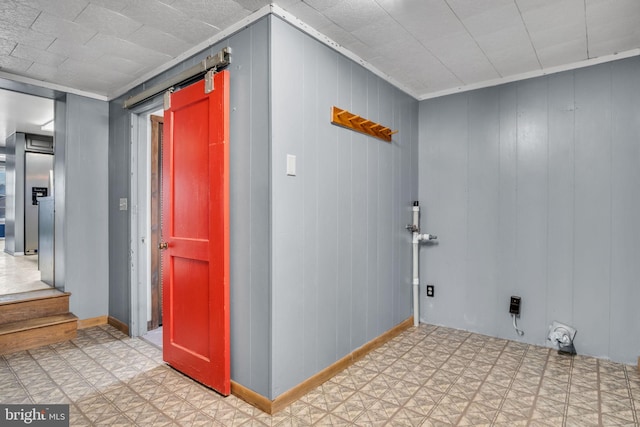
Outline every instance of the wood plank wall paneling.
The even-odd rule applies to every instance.
[[[272,17],[271,71],[272,121],[272,272],[272,394],[276,397],[400,322],[411,314],[411,259],[410,236],[405,227],[411,220],[411,203],[417,196],[417,172],[412,167],[411,154],[417,152],[417,102],[356,64],[277,18]],[[389,143],[334,126],[330,122],[333,105],[400,130]],[[297,156],[297,176],[287,176],[285,170],[286,154]]]
[[[578,328],[575,345],[578,353],[599,356],[630,364],[636,363],[640,341],[638,334],[629,334],[629,328],[640,323],[636,302],[640,299],[638,254],[640,250],[640,133],[640,58],[636,57],[554,75],[420,102],[419,196],[428,214],[423,216],[423,228],[439,235],[439,246],[421,249],[422,288],[427,282],[437,285],[436,297],[423,306],[421,316],[423,321],[546,346],[547,327],[554,319]],[[522,314],[519,324],[526,334],[521,338],[514,332],[508,310],[510,295],[522,296]]]

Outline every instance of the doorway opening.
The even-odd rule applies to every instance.
[[[130,330],[131,336],[141,336],[161,348],[162,342],[162,289],[161,258],[159,249],[161,218],[161,150],[163,130],[163,110],[160,103],[156,102],[140,111],[135,111],[131,116],[132,127],[131,176],[131,219],[132,241],[131,250],[132,256],[131,271],[132,283],[131,296],[132,304]]]
[[[54,143],[53,138],[54,100],[23,93],[0,89],[0,259],[0,274],[4,279],[0,284],[0,296],[52,288],[54,284],[54,222],[53,193]]]

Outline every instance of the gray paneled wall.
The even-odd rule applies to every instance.
[[[424,205],[423,228],[440,236],[439,245],[421,249],[422,291],[427,282],[436,285],[436,298],[427,298],[420,315],[423,321],[546,346],[547,327],[554,319],[577,327],[576,345],[578,352],[634,364],[640,353],[640,336],[635,332],[640,324],[640,285],[640,190],[640,58],[636,57],[579,70],[421,102],[420,107],[420,198]],[[526,333],[520,339],[512,327],[507,305],[512,294],[522,296],[522,314],[519,325]]]
[[[269,20],[265,18],[149,81],[110,103],[109,201],[110,233],[109,247],[111,276],[109,314],[128,324],[130,320],[130,270],[128,253],[130,241],[129,212],[118,210],[118,198],[130,196],[130,112],[121,108],[124,99],[197,63],[228,45],[233,51],[230,72],[230,217],[231,271],[230,275],[231,331],[231,379],[265,396],[270,396],[270,261],[269,120]]]
[[[411,315],[411,253],[410,236],[404,227],[411,222],[411,203],[417,196],[417,134],[418,102],[339,54],[277,18],[272,18],[271,68],[272,164],[272,316],[272,398],[276,397],[407,318]],[[331,125],[330,110],[333,104],[399,130],[391,144]],[[297,176],[286,176],[286,154],[296,155]]]
[[[64,290],[72,293],[69,309],[82,320],[108,314],[109,273],[108,250],[109,243],[108,188],[108,140],[109,114],[108,103],[71,94],[66,94],[66,103],[60,104],[56,101],[56,115],[63,107],[66,120],[65,134],[56,140],[55,163],[54,167],[57,178],[64,174],[64,180],[57,180],[55,184],[56,223],[56,287],[61,287],[60,280],[64,282]],[[65,276],[60,276],[58,270],[62,271]],[[63,246],[63,253],[59,249],[59,245]]]

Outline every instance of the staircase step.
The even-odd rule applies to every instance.
[[[75,338],[77,334],[77,317],[70,313],[66,313],[36,318],[0,325],[0,355],[30,349],[64,341],[70,340]]]
[[[30,319],[68,313],[69,309],[69,299],[70,293],[60,291],[54,288],[50,289],[40,290],[0,296],[0,325],[17,322]]]

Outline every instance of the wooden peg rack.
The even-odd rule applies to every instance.
[[[381,139],[387,142],[391,142],[393,134],[397,133],[398,131],[393,131],[389,128],[366,119],[360,116],[334,106],[332,108],[332,118],[331,123],[343,127],[371,136]]]

